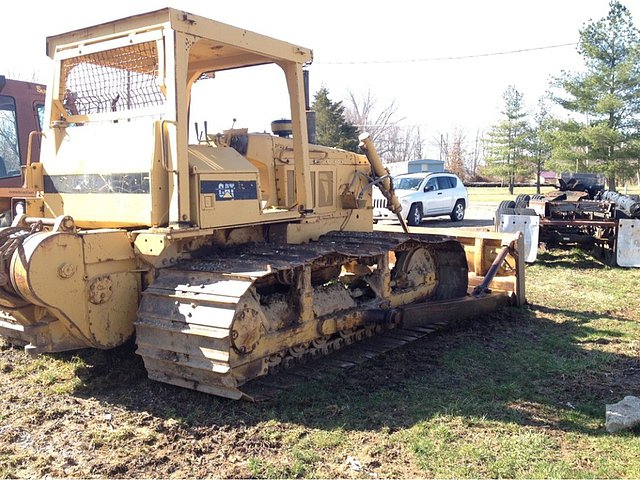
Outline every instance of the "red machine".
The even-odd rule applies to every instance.
[[[40,142],[41,120],[43,116],[45,95],[46,89],[44,85],[29,82],[7,79],[0,74],[0,227],[10,224],[16,208],[21,209],[21,197],[29,196],[29,192],[24,186],[24,177],[23,170],[29,162],[38,161],[40,152]]]

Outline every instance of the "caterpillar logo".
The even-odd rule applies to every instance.
[[[222,199],[229,200],[234,198],[235,190],[235,183],[233,182],[230,183],[222,182],[218,184],[217,195],[218,199]]]
[[[201,194],[214,194],[217,201],[246,200],[257,200],[257,181],[232,181],[212,180],[200,181],[200,186]]]

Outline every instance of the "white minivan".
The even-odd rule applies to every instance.
[[[393,179],[393,186],[402,206],[402,215],[410,226],[419,225],[424,217],[447,215],[454,221],[460,221],[464,219],[465,211],[468,204],[468,196],[466,188],[458,177],[451,173],[442,172],[436,173],[422,172],[397,175]],[[387,201],[378,189],[374,187],[373,194],[373,221],[397,219],[397,216],[387,209]]]

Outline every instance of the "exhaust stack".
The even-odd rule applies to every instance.
[[[311,144],[316,144],[316,111],[311,110],[310,103],[309,70],[303,70],[304,93],[305,97],[305,103],[306,117],[308,136],[308,142]]]
[[[377,178],[384,177],[377,184],[377,185],[387,200],[388,204],[387,208],[393,213],[395,213],[405,233],[409,233],[408,227],[401,213],[402,206],[393,189],[392,181],[389,177],[389,172],[384,166],[376,150],[370,137],[369,133],[365,132],[359,135],[360,142],[359,147],[364,151],[367,158],[372,167],[373,172]]]

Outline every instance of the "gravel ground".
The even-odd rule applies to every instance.
[[[464,220],[460,222],[454,222],[450,220],[449,216],[445,216],[425,218],[419,228],[445,228],[450,227],[461,228],[486,229],[493,230],[494,219],[494,215],[497,204],[493,203],[476,203],[469,205],[466,211]],[[381,221],[376,225],[385,226],[397,225],[399,229],[399,222],[388,221]]]

